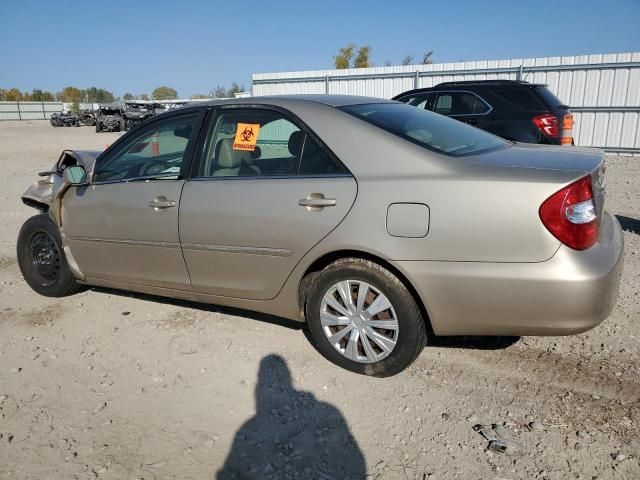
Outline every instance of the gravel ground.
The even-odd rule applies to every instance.
[[[15,258],[15,242],[21,223],[35,212],[20,203],[20,196],[40,171],[50,167],[63,147],[104,149],[118,134],[95,134],[91,128],[53,128],[43,122],[0,122],[0,199],[5,207],[0,214],[0,478],[35,479],[369,478],[376,479],[639,479],[640,471],[640,158],[611,156],[608,160],[608,209],[618,215],[625,229],[626,257],[618,304],[610,319],[591,331],[578,336],[539,338],[444,338],[432,340],[412,368],[390,379],[373,379],[351,374],[328,363],[314,350],[297,324],[252,313],[99,289],[62,299],[44,298],[30,291],[20,275]],[[507,454],[488,450],[489,441],[473,428],[477,424],[497,424],[485,433],[507,440]],[[249,477],[234,476],[238,464],[252,471]]]

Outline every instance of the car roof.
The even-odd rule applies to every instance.
[[[548,86],[546,84],[534,83],[530,83],[525,81],[513,80],[471,80],[469,81],[457,81],[440,83],[432,87],[427,87],[409,90],[398,94],[395,98],[409,94],[423,92],[436,91],[444,89],[470,88],[479,87],[492,86],[517,88],[520,87],[525,88],[544,87]]]
[[[394,101],[371,97],[347,95],[307,94],[299,95],[285,95],[263,96],[247,97],[231,99],[223,99],[217,100],[192,102],[185,107],[201,107],[206,105],[245,104],[256,104],[280,106],[285,107],[297,102],[306,103],[310,102],[322,104],[333,107],[339,107],[352,105],[376,103],[391,103]]]

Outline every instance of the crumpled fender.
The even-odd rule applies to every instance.
[[[66,167],[74,165],[82,165],[87,172],[88,178],[92,178],[95,161],[102,152],[98,151],[86,151],[64,150],[57,161],[49,172],[43,172],[39,174],[44,177],[31,185],[22,196],[23,203],[44,212],[50,212],[55,216],[55,203],[56,195],[63,185],[62,178],[62,173]]]
[[[22,196],[23,203],[39,210],[43,213],[47,213],[58,226],[67,262],[72,272],[77,279],[84,280],[85,278],[73,256],[69,248],[69,243],[61,222],[60,210],[62,205],[61,198],[64,194],[65,185],[63,181],[63,172],[65,168],[75,165],[82,165],[87,172],[87,178],[92,179],[96,159],[103,152],[97,151],[84,151],[64,150],[50,171],[38,174],[43,178],[32,184]]]

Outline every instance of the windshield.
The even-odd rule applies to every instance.
[[[364,104],[341,107],[342,110],[385,130],[428,149],[441,153],[453,156],[467,155],[500,148],[506,148],[510,144],[499,138],[476,128],[450,118],[401,103],[381,103],[377,104]]]

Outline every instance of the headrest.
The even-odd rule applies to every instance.
[[[235,150],[233,148],[233,138],[226,138],[219,141],[216,147],[216,155],[218,168],[235,168],[241,166],[243,160],[249,162],[251,151]]]
[[[294,131],[290,136],[288,143],[288,147],[289,153],[295,157],[297,157],[300,155],[300,151],[302,147],[304,137],[304,133],[301,131]]]

